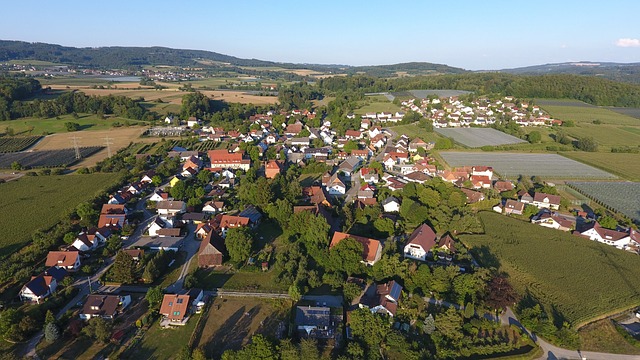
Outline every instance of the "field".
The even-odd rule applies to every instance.
[[[21,152],[0,154],[0,168],[10,168],[14,162],[18,163],[24,168],[55,167],[65,167],[77,162],[75,150],[74,148],[66,148],[68,149],[35,151],[31,152]],[[84,158],[89,157],[102,149],[102,147],[80,147],[79,150],[80,155]]]
[[[600,150],[608,150],[612,147],[617,146],[628,146],[637,147],[640,143],[640,127],[625,126],[625,127],[604,124],[598,125],[585,123],[574,127],[565,128],[566,133],[575,138],[586,137],[592,137],[597,141],[600,146]],[[636,120],[639,124],[640,124],[640,120]]]
[[[398,135],[405,134],[411,139],[418,137],[427,142],[435,142],[441,136],[434,132],[430,132],[416,124],[410,124],[408,125],[401,125],[390,127],[388,129],[395,131]]]
[[[580,192],[617,211],[624,214],[630,218],[640,222],[640,182],[569,182],[570,185],[578,189]]]
[[[39,136],[31,136],[11,137],[0,137],[0,153],[8,153],[21,151],[26,149],[34,144],[43,137]]]
[[[102,192],[116,181],[117,174],[91,174],[87,175],[76,175],[24,177],[0,185],[0,191],[3,195],[0,199],[0,226],[0,256],[4,257],[25,245],[31,238],[31,232],[37,229],[46,229],[57,223],[63,214],[73,209],[80,203]]]
[[[447,128],[445,129],[436,129],[435,131],[444,136],[452,138],[455,141],[467,147],[476,148],[484,146],[491,146],[524,143],[527,142],[516,137],[491,128]]]
[[[285,331],[291,306],[291,301],[248,298],[218,298],[212,304],[202,331],[195,346],[203,349],[207,358],[219,358],[226,349],[238,349],[249,341],[250,337],[255,334],[263,334],[269,337],[276,337],[278,330]]]
[[[640,304],[640,282],[636,281],[640,275],[640,257],[613,247],[585,239],[560,231],[549,229],[491,212],[481,212],[479,216],[484,225],[485,235],[462,235],[461,240],[472,252],[483,266],[496,267],[508,274],[510,282],[520,294],[528,292],[544,305],[550,315],[555,308],[560,317],[577,327],[609,314],[613,314]]]
[[[511,179],[515,179],[520,175],[539,176],[548,179],[615,179],[615,176],[599,169],[575,161],[556,154],[518,153],[476,152],[439,152],[443,159],[452,167],[481,165],[492,166],[496,172],[503,176]]]
[[[620,176],[629,180],[636,181],[640,181],[640,154],[628,153],[594,152],[563,152],[562,155],[596,167]]]
[[[72,115],[63,115],[58,118],[49,118],[45,119],[39,118],[22,118],[18,120],[5,121],[2,125],[3,132],[5,127],[9,127],[13,129],[16,134],[26,134],[33,125],[32,135],[60,133],[67,133],[65,122],[71,122],[78,123],[81,130],[109,130],[114,129],[113,125],[117,122],[121,124],[127,122],[132,125],[138,124],[139,121],[124,118],[112,117],[105,119],[100,119],[95,115],[83,114],[79,114],[79,118],[75,119]]]
[[[620,333],[618,333],[614,325],[610,319],[604,319],[587,325],[580,329],[578,333],[581,340],[581,349],[587,351],[593,351],[620,354],[631,354],[640,355],[640,348],[634,346],[628,343]]]
[[[129,359],[151,359],[155,360],[166,359],[178,359],[180,355],[179,353],[183,346],[188,344],[198,321],[201,315],[197,314],[191,317],[185,326],[177,326],[164,329],[159,326],[159,320],[146,332],[139,343],[135,345],[133,349],[126,351],[122,358]]]
[[[402,110],[401,108],[388,100],[385,96],[381,95],[376,95],[374,96],[367,96],[361,107],[355,110],[353,114],[360,115],[372,112],[378,113],[383,112],[394,113]]]

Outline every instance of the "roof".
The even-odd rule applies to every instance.
[[[116,295],[89,295],[86,300],[82,312],[83,314],[87,314],[103,316],[115,316],[117,308],[120,302],[120,297]]]
[[[591,226],[581,232],[583,233],[591,229],[594,229],[602,239],[610,240],[611,241],[615,241],[623,239],[630,236],[630,233],[613,230],[602,227],[597,221],[596,221],[591,224]]]
[[[447,248],[450,252],[455,252],[455,243],[452,237],[448,234],[444,235],[446,236],[441,237],[441,238],[438,244],[438,247],[442,248],[443,247]]]
[[[381,206],[382,204],[383,206],[392,202],[394,202],[398,204],[400,204],[400,201],[396,198],[392,196],[390,196],[381,202]]]
[[[526,204],[515,200],[510,199],[505,202],[505,209],[510,209],[519,211],[523,211]]]
[[[58,281],[62,280],[64,277],[68,275],[68,273],[66,269],[53,266],[46,270],[44,274],[47,275],[51,276]]]
[[[182,201],[166,200],[162,200],[157,203],[156,209],[175,210],[182,210],[182,209],[185,205],[186,204]]]
[[[102,207],[100,214],[125,214],[125,208],[123,204],[104,204]]]
[[[432,228],[425,224],[423,224],[414,230],[408,239],[407,244],[413,244],[421,246],[424,251],[427,252],[436,244],[436,235]]]
[[[140,258],[144,256],[144,250],[142,249],[125,249],[124,252],[133,258]]]
[[[509,191],[514,189],[514,187],[513,182],[500,180],[495,182],[494,187],[497,190],[501,192],[505,191]]]
[[[222,254],[226,252],[226,247],[224,243],[224,239],[215,232],[211,230],[207,235],[202,241],[199,247],[199,252],[198,250],[199,255]]]
[[[558,205],[560,204],[561,198],[560,196],[556,195],[551,195],[549,194],[536,192],[533,198],[535,203],[536,202],[541,202],[539,203],[547,202],[551,204]]]
[[[474,203],[480,201],[484,199],[484,194],[481,192],[476,191],[464,188],[460,188],[461,191],[466,195],[468,204],[469,203]]]
[[[334,247],[341,241],[347,238],[351,238],[357,241],[363,245],[363,259],[368,262],[373,262],[377,261],[380,254],[379,253],[381,249],[381,244],[379,240],[349,234],[341,232],[335,232],[333,236],[330,244],[330,248]]]
[[[167,317],[172,321],[182,321],[185,317],[188,311],[190,303],[190,296],[186,294],[185,295],[169,294],[165,294],[163,298],[162,304],[159,313]]]
[[[248,226],[249,224],[250,219],[245,217],[229,215],[227,215],[226,214],[222,216],[220,223],[220,227],[225,228],[231,227]]]
[[[187,213],[182,215],[182,220],[202,221],[206,219],[206,215],[202,213]]]
[[[376,286],[376,294],[381,295],[388,296],[397,301],[399,300],[403,288],[397,282],[393,280],[387,283]]]
[[[256,207],[252,205],[248,205],[238,216],[242,217],[247,218],[253,223],[255,223],[259,222],[262,217],[262,214],[258,211]]]
[[[45,266],[51,267],[52,266],[58,266],[65,267],[74,266],[79,256],[79,251],[50,251],[47,256],[46,263],[45,261]]]
[[[179,237],[181,232],[181,229],[179,228],[164,228],[158,230],[157,233],[160,236]]]
[[[331,323],[330,307],[328,307],[296,306],[296,314],[295,321],[296,325],[301,325],[321,327],[329,326]]]
[[[51,276],[48,276],[49,280],[44,278],[48,277],[44,275],[40,275],[32,278],[25,286],[28,289],[35,295],[39,297],[40,296],[44,296],[49,290],[49,285],[51,282]]]
[[[212,165],[234,163],[241,163],[243,160],[243,152],[234,153],[230,153],[224,149],[220,150],[209,150],[207,153],[209,158]]]

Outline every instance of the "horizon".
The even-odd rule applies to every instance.
[[[604,62],[631,63],[640,62],[640,35],[637,30],[634,17],[640,10],[640,3],[627,0],[605,8],[573,1],[558,3],[547,0],[536,3],[533,9],[504,5],[497,1],[463,4],[455,8],[450,5],[407,1],[399,4],[380,1],[344,4],[330,1],[318,6],[285,1],[274,4],[251,1],[237,4],[200,2],[180,4],[165,0],[154,2],[152,7],[142,3],[110,2],[106,10],[102,4],[84,3],[80,7],[73,1],[45,3],[29,0],[25,2],[5,4],[6,17],[0,25],[0,38],[84,48],[119,46],[124,47],[161,47],[210,51],[245,59],[256,59],[281,63],[360,66],[387,65],[414,62],[426,62],[479,71],[490,71],[548,64],[579,62]],[[26,28],[22,15],[25,7],[39,10],[29,15],[30,22],[43,25]],[[103,21],[96,20],[95,13],[100,13]]]

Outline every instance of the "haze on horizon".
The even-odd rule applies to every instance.
[[[127,46],[160,46],[173,48],[207,50],[238,57],[281,62],[322,64],[375,65],[409,62],[432,62],[473,70],[493,70],[551,63],[579,61],[614,62],[640,62],[640,32],[636,18],[640,10],[640,1],[623,0],[613,3],[546,0],[523,4],[494,1],[462,1],[458,3],[417,1],[375,1],[306,3],[288,0],[275,2],[260,1],[228,2],[195,1],[186,3],[165,0],[150,2],[122,1],[100,2],[68,1],[45,2],[26,0],[3,4],[3,15],[0,24],[0,39],[50,43],[78,47]]]

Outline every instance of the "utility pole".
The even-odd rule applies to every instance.
[[[88,276],[89,291],[90,295],[92,293],[91,278],[92,277]]]
[[[82,138],[80,138],[74,135],[71,139],[73,142],[73,144],[75,152],[75,157],[76,159],[80,159],[81,157],[80,151],[79,149],[78,140]]]
[[[108,152],[108,157],[110,158],[112,156],[111,149],[110,145],[114,144],[112,143],[114,142],[110,141],[114,139],[110,138],[108,136],[104,138],[105,142]]]

